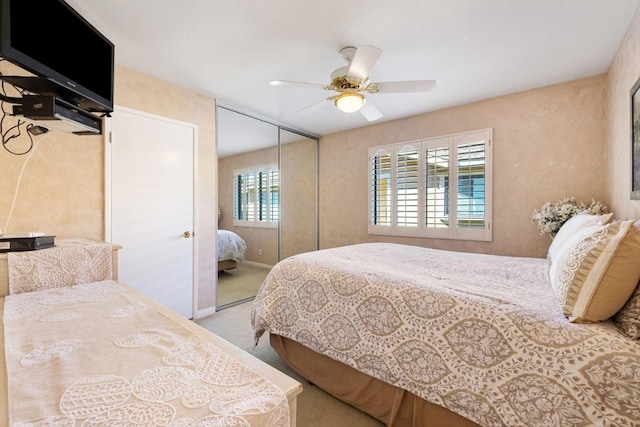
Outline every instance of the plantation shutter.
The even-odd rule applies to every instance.
[[[370,157],[370,178],[370,212],[371,214],[370,223],[374,225],[391,226],[391,213],[392,187],[391,178],[392,174],[391,155],[387,152],[382,152]]]
[[[278,169],[270,169],[269,176],[269,221],[277,222],[279,219],[279,173]]]
[[[450,154],[449,141],[442,141],[448,144],[444,145],[438,141],[425,149],[425,178],[426,182],[425,201],[425,226],[429,228],[447,228],[449,224],[449,186]]]
[[[369,234],[486,241],[492,240],[491,220],[492,214],[492,128],[476,130],[404,143],[369,148]]]
[[[277,165],[269,164],[240,170],[234,170],[234,226],[258,227],[263,228],[276,228],[279,215],[279,174]]]
[[[455,158],[456,163],[455,172],[455,202],[457,209],[455,236],[460,239],[490,241],[492,237],[491,222],[492,205],[491,201],[492,189],[491,177],[492,173],[492,129],[483,130],[454,135],[456,153]]]
[[[256,207],[257,209],[256,196],[257,178],[256,173],[252,172],[247,172],[245,175],[245,191],[246,203],[245,201],[247,215],[246,216],[246,220],[251,221],[256,221]]]
[[[264,171],[260,171],[257,175],[257,192],[258,196],[257,203],[257,210],[258,214],[257,219],[259,221],[268,221],[268,208],[267,204],[268,196],[268,174]]]
[[[396,203],[397,215],[396,224],[401,227],[417,227],[419,222],[418,219],[418,206],[420,177],[419,172],[418,153],[418,149],[406,149],[396,154]]]
[[[457,192],[457,214],[458,220],[456,225],[460,228],[484,228],[485,220],[485,141],[468,144],[461,144],[457,146],[457,181],[458,185]]]
[[[234,174],[235,178],[234,193],[234,220],[240,220],[244,219],[244,212],[245,212],[243,200],[243,195],[245,191],[244,186],[244,180],[243,174]]]

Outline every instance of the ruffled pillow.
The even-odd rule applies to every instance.
[[[585,227],[593,225],[603,225],[608,223],[612,217],[613,213],[611,213],[600,215],[594,215],[583,212],[572,217],[564,223],[554,238],[548,250],[548,258],[552,263],[556,260],[558,251],[567,240],[579,230]]]
[[[598,322],[614,316],[627,302],[640,280],[640,229],[633,226],[633,221],[620,221],[605,225],[595,225],[584,228],[575,233],[564,243],[558,252],[556,262],[551,264],[550,273],[551,284],[558,297],[564,313],[572,322]]]

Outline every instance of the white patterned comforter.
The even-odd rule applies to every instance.
[[[621,426],[640,425],[640,341],[626,338],[613,323],[587,324],[569,323],[564,316],[549,284],[547,260],[442,251],[388,243],[370,243],[323,250],[294,256],[282,261],[272,269],[255,299],[251,318],[257,340],[266,331],[292,339],[316,351],[460,414],[484,426]]]
[[[245,262],[245,256],[247,249],[246,242],[237,234],[228,230],[218,230],[217,235],[217,257],[218,261],[229,260],[233,260],[241,262]]]
[[[281,389],[228,354],[203,332],[194,332],[144,301],[136,291],[119,283],[107,281],[8,295],[4,300],[4,322],[10,422],[11,427],[42,426],[203,426],[288,426],[290,422],[287,399]]]

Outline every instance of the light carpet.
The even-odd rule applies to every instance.
[[[297,427],[374,427],[385,426],[381,422],[340,401],[307,381],[286,365],[275,351],[270,347],[268,336],[264,335],[260,340],[257,346],[254,346],[253,332],[250,322],[250,314],[253,301],[249,301],[220,311],[212,315],[195,321],[202,326],[268,364],[281,371],[303,384],[303,391],[297,398]]]
[[[238,262],[237,267],[234,269],[218,272],[218,279],[217,302],[218,308],[241,301],[255,296],[264,279],[270,270],[269,268],[240,263]]]

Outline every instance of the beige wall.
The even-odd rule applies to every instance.
[[[640,219],[640,200],[630,200],[631,182],[631,127],[630,90],[640,76],[640,10],[635,16],[624,38],[608,71],[606,140],[607,191],[610,197],[612,208],[619,219]]]
[[[29,231],[41,231],[60,238],[73,237],[84,237],[100,239],[104,238],[104,149],[102,136],[80,136],[57,132],[50,132],[33,138],[34,148],[26,155],[13,155],[4,149],[0,149],[0,228],[4,232],[11,233]],[[3,132],[8,132],[4,138],[7,148],[15,152],[23,152],[29,149],[31,142],[24,126],[20,126],[20,136],[9,140],[9,135],[17,135],[16,131],[8,129],[17,123],[17,119],[6,115],[3,120]],[[1,62],[0,71],[4,74],[26,74],[5,62]],[[17,187],[18,191],[10,221],[7,225],[12,204]],[[18,188],[18,179],[24,166],[24,172]],[[4,104],[4,109],[9,112],[10,106]],[[19,94],[9,92],[13,97]]]
[[[104,219],[105,202],[104,179],[104,144],[102,136],[79,136],[51,131],[42,139],[26,167],[8,231],[13,232],[38,230],[61,237],[86,237],[100,239],[105,238]],[[215,302],[215,227],[216,191],[215,100],[125,68],[117,66],[115,76],[115,104],[198,125],[198,168],[199,176],[197,240],[199,249],[197,255],[199,265],[198,310],[212,307]],[[10,208],[20,171],[27,156],[13,156],[5,150],[0,151],[0,228],[4,228]],[[22,149],[28,139],[22,135],[13,149]]]
[[[233,231],[243,238],[247,244],[246,259],[250,261],[267,265],[274,265],[278,260],[278,247],[277,228],[267,228],[239,227],[233,226],[233,170],[241,169],[266,164],[278,163],[278,157],[277,146],[272,148],[264,149],[218,159],[218,174],[219,186],[218,190],[219,204],[222,214],[219,224],[219,228]],[[263,254],[258,253],[260,248]]]
[[[571,196],[586,200],[593,198],[608,202],[605,191],[604,130],[606,75],[592,77],[452,108],[338,133],[320,139],[320,247],[325,248],[371,241],[387,241],[442,249],[516,256],[545,257],[550,241],[549,237],[539,235],[530,220],[531,213],[545,202]],[[483,242],[387,237],[367,234],[368,147],[479,129],[493,127],[493,242]]]

